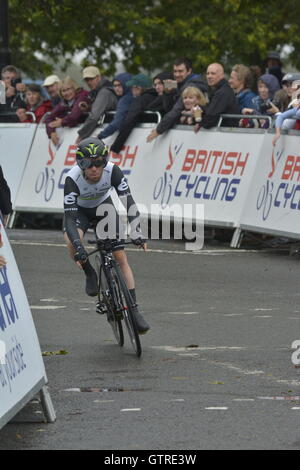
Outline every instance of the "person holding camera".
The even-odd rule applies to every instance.
[[[6,101],[5,105],[1,105],[1,110],[6,111],[14,111],[18,108],[25,107],[25,97],[26,85],[22,83],[20,73],[16,67],[12,65],[7,65],[2,69],[1,73],[2,79],[5,85],[5,89]]]
[[[253,99],[254,109],[250,108],[244,108],[241,113],[246,115],[253,114],[257,114],[261,115],[274,116],[279,111],[274,100],[274,96],[276,92],[280,89],[280,85],[277,78],[271,74],[263,74],[258,80],[258,96]],[[259,121],[259,127],[264,128],[269,128],[269,121],[263,119]],[[252,122],[253,123],[248,123],[247,127],[253,127],[256,125]]]

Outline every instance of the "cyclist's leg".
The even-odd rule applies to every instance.
[[[92,296],[96,296],[98,293],[98,277],[88,258],[85,263],[80,266],[83,270],[85,274],[86,278],[86,283],[85,288],[87,295]],[[76,225],[77,229],[81,242],[83,243],[84,234],[89,226],[89,221],[87,216],[83,213],[79,213],[78,220],[77,218]],[[74,261],[75,250],[72,243],[69,238],[64,228],[64,239],[67,245],[67,248],[70,256]]]
[[[128,259],[123,247],[121,247],[113,251],[113,254],[120,267],[124,277],[124,279],[130,293],[134,303],[132,310],[134,314],[138,331],[141,334],[145,334],[150,328],[150,326],[138,310],[138,306],[136,302],[135,282],[132,270],[128,262]]]

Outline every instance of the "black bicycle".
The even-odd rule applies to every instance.
[[[122,322],[124,321],[134,350],[137,356],[141,357],[142,349],[133,311],[135,305],[124,279],[122,272],[112,253],[113,248],[120,243],[116,240],[89,240],[88,243],[97,245],[96,249],[89,253],[90,256],[96,253],[96,261],[99,287],[97,313],[106,314],[108,322],[112,328],[115,337],[119,346],[124,346],[124,336]],[[125,242],[126,245],[133,242]]]

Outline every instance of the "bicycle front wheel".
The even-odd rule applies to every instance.
[[[118,299],[122,307],[124,321],[128,332],[131,343],[136,354],[139,358],[141,356],[142,350],[139,336],[134,316],[133,309],[133,301],[130,294],[122,273],[120,268],[116,263],[112,270],[113,276],[115,280],[118,294]]]
[[[105,274],[101,265],[100,257],[96,256],[97,261],[99,276],[99,302],[104,304],[106,308],[106,313],[108,322],[112,329],[116,340],[119,346],[124,346],[124,336],[121,318],[117,313],[116,308],[113,301],[113,296],[109,288]]]

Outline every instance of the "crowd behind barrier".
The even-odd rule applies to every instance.
[[[245,227],[252,227],[253,221],[246,220],[245,195],[251,178],[250,173],[234,178],[234,182],[225,181],[227,173],[205,175],[207,168],[199,163],[190,174],[185,174],[187,166],[179,167],[173,172],[180,157],[184,148],[189,147],[188,162],[193,154],[200,163],[205,151],[215,159],[214,172],[221,155],[243,154],[245,148],[250,148],[246,166],[254,171],[258,154],[262,162],[261,148],[266,148],[266,154],[282,155],[286,145],[297,159],[297,152],[294,148],[297,138],[283,135],[288,131],[300,129],[299,113],[300,73],[282,73],[280,56],[272,51],[267,58],[265,70],[238,64],[233,67],[228,81],[226,80],[223,65],[216,63],[208,65],[205,78],[194,72],[191,61],[183,57],[174,60],[173,70],[157,74],[153,79],[142,73],[133,76],[127,73],[118,74],[111,81],[104,77],[96,65],[83,68],[82,77],[89,91],[85,90],[70,77],[60,78],[55,75],[46,77],[42,87],[34,84],[23,85],[19,71],[13,66],[7,66],[2,71],[7,103],[0,106],[1,163],[12,190],[14,211],[62,212],[61,193],[66,172],[75,162],[74,156],[77,144],[88,135],[101,137],[110,147],[112,160],[118,164],[127,161],[132,163],[131,168],[124,168],[134,190],[138,192],[138,201],[146,206],[158,200],[162,209],[177,202],[183,204],[188,201],[204,203],[206,224],[239,227],[242,219]],[[147,174],[147,183],[156,181],[152,196],[137,184],[143,179],[143,174]],[[281,228],[277,230],[298,238],[298,228],[294,229],[289,225],[287,230]],[[168,155],[169,162],[164,171],[158,155]],[[23,124],[6,124],[9,115]],[[216,176],[215,188],[211,196],[207,191]],[[18,170],[16,170],[9,154],[18,158]],[[272,194],[274,182],[270,181],[265,193]],[[214,143],[210,143],[210,131],[214,132]],[[270,196],[261,204],[271,205]],[[206,185],[203,194],[198,191],[202,184]],[[277,133],[267,132],[275,126]],[[221,207],[217,197],[222,193]],[[186,184],[186,197],[181,187]],[[133,161],[139,162],[133,169]],[[296,203],[293,197],[292,210]],[[232,200],[231,205],[223,202]],[[225,137],[224,130],[231,138]],[[177,177],[177,187],[173,188]],[[255,171],[259,174],[259,165]],[[276,198],[276,207],[280,206]]]

